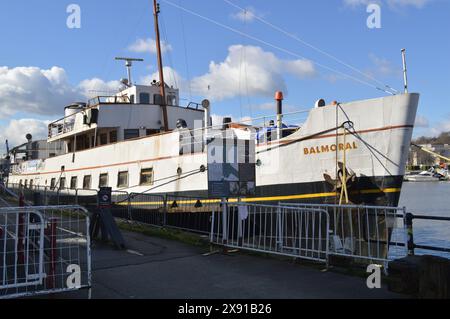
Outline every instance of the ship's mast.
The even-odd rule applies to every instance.
[[[160,92],[162,99],[161,108],[162,106],[164,125],[165,132],[169,131],[168,118],[167,111],[165,85],[164,78],[163,65],[161,49],[160,36],[159,25],[159,21],[158,16],[160,12],[159,3],[158,5],[157,0],[153,0],[154,4],[154,17],[156,40],[156,47],[157,51],[158,65],[160,81]]]

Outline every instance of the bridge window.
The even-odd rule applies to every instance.
[[[135,95],[130,95],[130,103],[133,104],[135,103]]]
[[[25,180],[24,184],[24,188],[27,188],[28,186],[28,180]]]
[[[83,189],[91,189],[91,181],[92,179],[90,175],[86,175],[88,176],[84,176],[83,181]]]
[[[128,187],[129,183],[129,173],[127,172],[119,172],[118,175],[118,180],[117,187],[123,188],[121,187]]]
[[[163,102],[162,95],[160,94],[155,94],[154,97],[154,105],[160,105],[164,104],[161,102]]]
[[[124,132],[124,139],[126,140],[136,138],[140,137],[139,136],[139,129],[125,129]]]
[[[58,188],[62,189],[65,189],[66,187],[66,179],[67,178],[63,177],[60,179],[60,187]]]
[[[116,143],[117,141],[117,132],[115,129],[113,132],[112,130],[109,134],[110,143]]]
[[[153,185],[153,168],[146,168],[148,169],[143,169],[141,170],[140,181],[140,185]]]
[[[102,187],[107,187],[108,185],[108,174],[106,173],[104,174],[100,174],[99,179],[99,188]]]
[[[55,189],[56,183],[56,179],[54,178],[52,178],[50,184],[50,188],[51,190]]]
[[[140,104],[150,104],[150,94],[146,93],[140,93],[139,97],[140,101]]]
[[[101,134],[100,135],[100,145],[106,145],[108,143],[107,140],[107,134],[105,133]]]
[[[162,131],[153,129],[147,129],[146,131],[146,135],[149,136],[158,134]]]
[[[31,190],[33,187],[33,180],[30,180],[29,187]]]
[[[174,95],[168,95],[167,98],[167,105],[170,106],[176,106],[176,96]]]
[[[75,176],[71,178],[71,180],[70,189],[74,190],[77,189],[77,177]]]

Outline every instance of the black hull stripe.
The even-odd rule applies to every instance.
[[[257,187],[255,196],[242,199],[243,202],[253,203],[260,202],[278,202],[283,201],[296,203],[325,203],[334,204],[340,193],[332,190],[330,185],[325,182],[275,185]],[[349,198],[351,203],[359,205],[362,204],[384,206],[397,206],[399,201],[403,180],[403,176],[389,177],[360,177],[355,185],[352,185],[349,190]],[[203,198],[205,202],[214,202],[220,199],[208,199],[208,192],[204,190],[202,191],[195,191],[168,193],[148,194],[149,196],[154,195],[171,195],[175,197],[180,197],[180,200],[189,204]],[[151,205],[151,201],[141,203],[133,203],[133,205]],[[231,201],[236,201],[236,199],[231,199]]]

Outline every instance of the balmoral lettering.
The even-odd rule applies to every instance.
[[[304,148],[304,155],[310,155],[326,153],[335,152],[338,150],[341,151],[347,151],[354,150],[358,149],[358,146],[356,142],[352,142],[354,143],[348,143],[344,144],[344,143],[328,145],[314,146],[315,147]]]

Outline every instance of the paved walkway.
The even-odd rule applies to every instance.
[[[353,277],[332,272],[325,272],[312,268],[284,261],[242,254],[228,255],[219,254],[202,256],[207,251],[181,243],[132,233],[124,233],[130,252],[118,251],[106,245],[95,245],[93,251],[93,281],[92,298],[143,298],[150,299],[169,298],[179,299],[214,298],[255,299],[266,298],[271,299],[288,298],[300,299],[307,298],[400,298],[403,297],[389,292],[384,288],[377,290],[368,290],[364,279]],[[87,297],[86,292],[79,292],[75,297]]]

